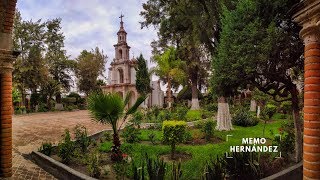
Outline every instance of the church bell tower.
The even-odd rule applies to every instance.
[[[118,40],[117,44],[114,45],[115,49],[115,61],[118,62],[128,61],[129,59],[130,50],[130,46],[127,45],[127,33],[124,29],[123,23],[124,25],[122,18],[124,17],[121,13],[121,16],[119,18],[121,19],[120,24],[120,28],[118,32],[117,31]]]

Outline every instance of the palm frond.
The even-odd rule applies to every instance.
[[[147,96],[142,96],[138,97],[138,98],[133,106],[129,109],[128,110],[126,113],[126,115],[129,115],[135,112],[140,105],[146,100]]]
[[[132,96],[132,91],[128,92],[127,91],[125,98],[124,103],[125,107],[129,102]]]
[[[89,95],[88,100],[88,109],[93,119],[99,122],[106,124],[111,124],[112,126],[116,125],[117,121],[122,114],[124,110],[124,104],[121,97],[117,94],[113,93],[104,94],[102,93],[93,93]]]

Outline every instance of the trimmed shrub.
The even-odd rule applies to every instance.
[[[245,127],[254,126],[258,124],[259,120],[253,115],[249,112],[242,108],[243,109],[238,109],[235,113],[234,117],[232,119],[232,123],[235,125]]]
[[[163,134],[163,142],[170,145],[171,149],[171,158],[174,159],[175,150],[176,148],[176,144],[184,141],[185,134],[186,130],[187,123],[184,121],[164,121],[163,124],[162,128]]]

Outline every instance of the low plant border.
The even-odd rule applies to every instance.
[[[34,162],[39,166],[51,174],[55,177],[59,179],[82,180],[98,180],[73,169],[62,163],[57,161],[50,157],[40,152],[34,151],[32,151],[31,156]],[[91,139],[97,140],[98,138],[102,137],[105,132],[112,132],[112,130],[108,129],[106,129],[91,135],[88,137]],[[53,147],[54,151],[57,147],[57,144]]]

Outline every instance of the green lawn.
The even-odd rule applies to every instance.
[[[200,110],[189,110],[186,115],[186,116],[187,121],[194,121],[201,120],[202,118],[202,114]]]
[[[226,132],[221,132],[215,131],[215,135],[226,141],[226,135],[232,135],[227,142],[225,141],[221,143],[217,144],[195,145],[180,145],[177,147],[177,151],[184,152],[192,154],[192,159],[188,161],[182,163],[183,179],[198,179],[203,173],[204,167],[206,163],[210,158],[214,158],[218,155],[224,155],[225,152],[229,150],[230,145],[240,145],[242,138],[249,137],[255,138],[260,137],[264,137],[269,139],[273,138],[270,132],[270,130],[276,133],[284,120],[277,120],[270,123],[266,124],[265,135],[262,135],[264,125],[261,121],[257,126],[251,127],[244,127],[234,126],[234,130]],[[133,158],[136,163],[140,161],[145,153],[155,157],[164,154],[169,154],[170,150],[169,146],[163,145],[159,143],[158,145],[152,145],[140,143],[131,144],[123,143],[122,148],[123,152],[129,154]],[[157,139],[160,139],[162,134],[160,130],[141,130],[141,139],[144,141],[148,140],[148,134],[152,132],[156,134]],[[102,144],[100,148],[101,151],[109,151],[111,147],[111,142],[107,142]],[[198,130],[191,130],[194,131],[200,131]]]

